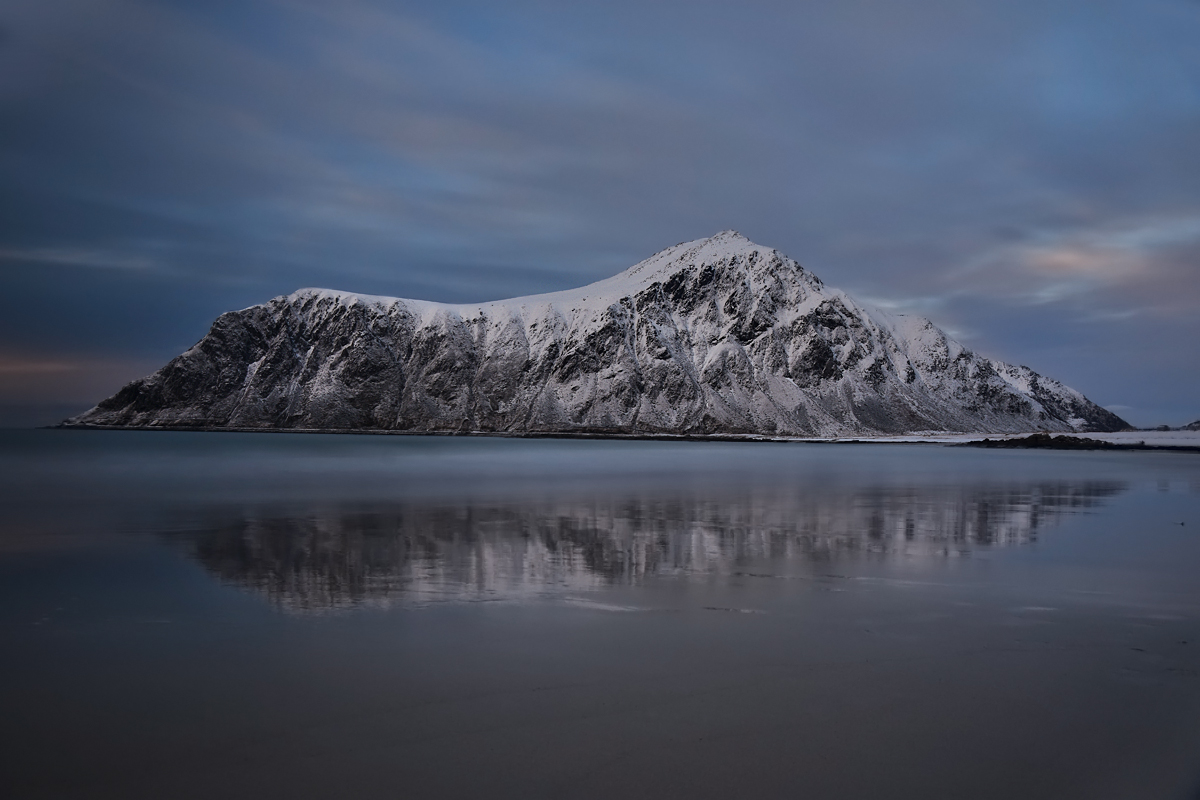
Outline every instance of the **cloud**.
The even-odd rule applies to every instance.
[[[150,360],[95,356],[81,356],[77,354],[47,351],[10,351],[0,353],[0,406],[31,406],[42,402],[57,406],[66,403],[89,407],[130,381],[154,371],[159,365]]]
[[[83,366],[78,362],[8,357],[0,355],[0,374],[24,376],[77,371]]]
[[[1200,216],[1180,219],[1154,220],[1117,229],[1086,230],[1072,233],[1058,233],[1048,243],[1016,248],[1010,255],[1025,272],[1051,279],[1074,278],[1099,284],[1118,284],[1150,278],[1164,266],[1159,256],[1181,249],[1193,248],[1200,245]]]
[[[146,257],[128,254],[73,248],[41,247],[43,248],[0,248],[0,261],[10,261],[40,264],[54,264],[106,269],[139,270],[153,269],[157,266],[154,261]]]
[[[1200,305],[1200,292],[1194,279],[1200,260],[1200,214],[1193,216],[1168,217],[1113,223],[1105,227],[1047,231],[1030,236],[1032,240],[1003,245],[980,253],[959,270],[956,277],[962,291],[980,291],[1005,295],[1016,301],[1039,305],[1084,300],[1087,307],[1081,307],[1079,312],[1095,320],[1128,318],[1137,314],[1189,314]]]
[[[568,4],[521,0],[508,3],[249,0],[237,4],[58,0],[0,10],[0,247],[0,335],[25,348],[41,337],[107,352],[155,354],[198,337],[216,313],[309,284],[454,302],[554,290],[605,277],[668,245],[731,227],[797,258],[829,283],[956,329],[999,357],[1071,371],[1106,325],[1129,341],[1152,341],[1156,326],[1171,324],[1176,363],[1193,363],[1186,321],[1198,306],[1200,133],[1200,8],[1173,0],[961,3],[944,0],[880,0]],[[1151,384],[1181,410],[1197,393],[1165,372],[1150,381],[1134,353],[1118,352],[1107,374],[1077,372],[1083,391],[1113,396]]]

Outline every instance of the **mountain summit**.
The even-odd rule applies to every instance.
[[[1035,431],[1110,431],[1128,427],[1124,421],[1055,380],[973,353],[923,318],[885,313],[830,288],[792,259],[728,230],[712,237],[673,246],[611,278],[573,290],[480,304],[455,305],[307,288],[218,318],[204,339],[151,376],[135,381],[67,426],[597,433],[758,434],[813,436],[931,431],[998,433]]]

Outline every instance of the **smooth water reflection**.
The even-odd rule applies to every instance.
[[[593,590],[612,584],[637,584],[649,576],[676,576],[712,580],[742,575],[749,564],[782,575],[826,573],[856,559],[940,559],[969,556],[974,549],[1027,545],[1067,515],[1089,509],[1122,492],[1127,484],[1113,480],[1082,480],[1003,485],[856,488],[843,486],[813,494],[800,487],[769,486],[739,491],[610,495],[508,504],[473,501],[465,505],[409,504],[375,510],[315,511],[303,517],[248,514],[178,538],[191,556],[222,581],[254,591],[287,610],[313,610],[405,602],[514,599],[553,592]]]

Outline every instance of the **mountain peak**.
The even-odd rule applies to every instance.
[[[596,284],[608,287],[633,280],[642,285],[663,280],[682,270],[718,265],[722,262],[738,261],[743,269],[760,260],[786,266],[796,273],[806,274],[800,265],[775,249],[755,243],[736,231],[729,228],[709,237],[681,243],[665,249],[611,278]],[[815,276],[805,275],[809,281],[816,281]]]
[[[736,230],[728,229],[706,238],[698,240],[689,244],[735,252],[747,251],[756,249],[770,252],[774,249],[757,244],[746,237]]]

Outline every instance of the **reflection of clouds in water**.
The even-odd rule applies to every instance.
[[[779,571],[851,558],[952,557],[979,547],[1017,545],[1035,541],[1041,529],[1066,514],[1093,506],[1125,489],[1123,482],[1092,481],[849,491],[804,494],[775,487],[717,495],[659,494],[535,501],[522,504],[475,503],[452,506],[405,504],[371,511],[316,513],[303,517],[249,515],[191,536],[186,541],[191,555],[220,580],[261,593],[283,609],[312,610],[401,602],[504,599],[581,590],[616,583],[635,583],[653,574],[728,576],[750,563],[773,562]]]

